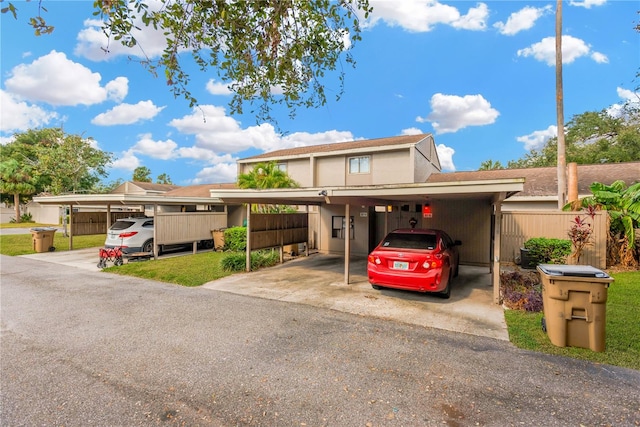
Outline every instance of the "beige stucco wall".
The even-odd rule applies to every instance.
[[[343,238],[332,238],[332,218],[335,216],[345,216],[345,205],[323,205],[321,208],[318,248],[321,253],[327,253],[344,254],[345,242]],[[359,206],[350,206],[350,214],[354,219],[354,239],[350,240],[351,246],[351,255],[356,256],[364,256],[368,255],[368,216],[361,216],[367,214],[368,208]]]
[[[370,184],[377,185],[403,183],[413,183],[413,172],[410,161],[409,150],[405,149],[404,150],[380,152],[372,154],[372,178]]]
[[[315,172],[316,186],[345,186],[345,173],[346,169],[344,156],[337,156],[335,157],[320,157],[316,158],[316,170]]]

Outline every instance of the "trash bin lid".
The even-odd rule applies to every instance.
[[[566,276],[581,277],[604,278],[608,278],[610,277],[606,272],[591,266],[579,265],[545,264],[541,264],[537,267],[549,276]]]

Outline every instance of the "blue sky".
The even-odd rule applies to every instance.
[[[345,93],[337,103],[331,94],[340,84],[331,74],[324,82],[329,93],[327,106],[299,111],[292,121],[281,107],[274,110],[281,132],[268,123],[258,123],[251,115],[231,116],[227,105],[231,97],[213,72],[205,74],[193,69],[190,91],[199,99],[201,110],[191,108],[183,98],[174,98],[162,78],[155,78],[130,58],[140,53],[111,45],[107,56],[102,49],[106,43],[92,15],[92,1],[44,1],[46,21],[56,27],[52,35],[35,37],[27,19],[37,13],[37,2],[14,1],[18,9],[18,21],[8,14],[1,15],[0,142],[7,143],[14,134],[41,127],[63,127],[65,132],[93,138],[100,149],[113,153],[115,160],[105,181],[130,180],[135,167],[147,166],[154,178],[166,172],[176,185],[235,182],[237,159],[283,148],[418,133],[433,133],[444,172],[478,169],[481,162],[489,159],[505,163],[518,159],[556,134],[555,83],[555,1],[491,1],[371,0],[374,12],[353,52],[357,68],[346,67]],[[638,100],[636,74],[640,66],[640,34],[633,30],[639,19],[640,1],[586,0],[563,3],[563,37],[565,121],[582,112],[615,108],[628,100]],[[140,37],[148,56],[162,50],[161,38],[147,32]]]

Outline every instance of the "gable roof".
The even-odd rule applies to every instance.
[[[161,184],[148,182],[128,181],[122,184],[114,189],[111,193],[119,194],[121,193],[134,194],[132,193],[153,194],[164,193],[181,187],[182,186],[171,184]]]
[[[419,134],[417,135],[407,135],[373,139],[352,141],[308,146],[284,149],[274,151],[238,160],[239,163],[246,163],[247,161],[264,160],[275,158],[302,156],[313,154],[328,153],[359,150],[368,148],[389,147],[415,144],[427,138],[431,137],[431,134]]]
[[[203,184],[187,186],[183,187],[164,193],[163,196],[170,197],[210,197],[210,190],[223,189],[234,189],[238,188],[236,183],[217,183],[215,184]]]
[[[472,181],[514,178],[525,178],[524,189],[516,195],[520,197],[551,196],[557,196],[557,167],[543,167],[541,168],[513,169],[487,170],[444,173],[434,173],[427,179],[426,183],[438,183]],[[584,165],[578,165],[578,195],[591,194],[590,185],[595,182],[600,182],[608,186],[618,179],[624,181],[628,186],[640,181],[640,162],[627,162],[625,163],[615,163]]]

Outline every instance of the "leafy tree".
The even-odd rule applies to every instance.
[[[166,46],[159,59],[146,57],[139,62],[156,77],[161,72],[175,96],[182,96],[193,106],[199,104],[188,88],[190,77],[183,65],[188,58],[183,52],[189,52],[201,71],[215,70],[220,80],[228,84],[234,95],[230,103],[231,113],[243,113],[243,103],[249,102],[258,120],[273,120],[269,113],[274,104],[284,104],[293,116],[297,107],[316,107],[326,104],[325,86],[322,81],[326,73],[342,67],[342,59],[353,67],[356,63],[350,52],[351,46],[361,39],[360,16],[367,18],[372,9],[368,0],[315,1],[265,0],[244,1],[160,0],[159,5],[143,0],[118,1],[96,0],[94,16],[102,20],[104,33],[111,43],[120,43],[130,48],[139,47],[143,53],[145,47],[137,37],[136,30],[153,31],[165,38]],[[38,16],[29,20],[37,35],[52,33],[54,29],[40,14],[46,10],[40,3]],[[11,2],[1,11],[17,17],[16,7]],[[338,99],[344,90],[344,72],[340,71]],[[258,101],[257,109],[252,105]]]
[[[54,194],[70,191],[88,191],[98,182],[101,176],[106,176],[105,166],[111,161],[111,154],[92,147],[90,141],[75,135],[66,135],[61,128],[44,128],[13,135],[13,140],[7,144],[0,146],[0,157],[3,163],[1,184],[3,194],[13,194],[17,212],[20,202],[20,195],[24,196],[46,192]]]
[[[577,210],[583,208],[607,211],[610,219],[609,260],[612,265],[620,261],[625,265],[637,265],[635,241],[635,229],[640,228],[640,182],[627,187],[624,181],[618,180],[609,185],[596,182],[591,185],[590,189],[593,195],[565,205],[562,210]]]
[[[238,187],[245,189],[297,188],[300,185],[294,180],[284,171],[279,168],[276,162],[262,162],[256,164],[250,172],[238,175]],[[293,211],[294,209],[288,206],[270,205],[255,205],[255,210],[259,212],[267,212],[272,213]]]
[[[148,168],[144,166],[140,166],[136,168],[135,168],[132,179],[135,182],[152,182],[151,175],[151,170]]]
[[[107,183],[101,182],[94,185],[91,191],[97,194],[106,194],[112,192],[116,188],[124,183],[123,179],[119,178],[117,180],[111,181]]]
[[[161,184],[173,184],[173,183],[169,175],[165,173],[161,173],[163,174],[158,175],[156,179],[156,183]]]
[[[9,158],[0,162],[0,192],[13,195],[13,201],[15,209],[15,222],[21,222],[20,207],[20,196],[34,193],[36,189],[32,182],[32,180],[27,168],[23,168],[16,159]]]
[[[626,104],[619,115],[612,116],[606,109],[599,112],[586,112],[572,117],[566,126],[566,150],[567,162],[574,162],[581,164],[614,163],[640,160],[640,111],[631,104]],[[540,150],[532,150],[522,158],[508,163],[508,168],[522,168],[552,166],[556,165],[557,147],[557,139],[550,139]]]
[[[479,169],[477,170],[491,170],[504,169],[500,161],[494,161],[490,159],[489,160],[483,161],[480,165]]]

